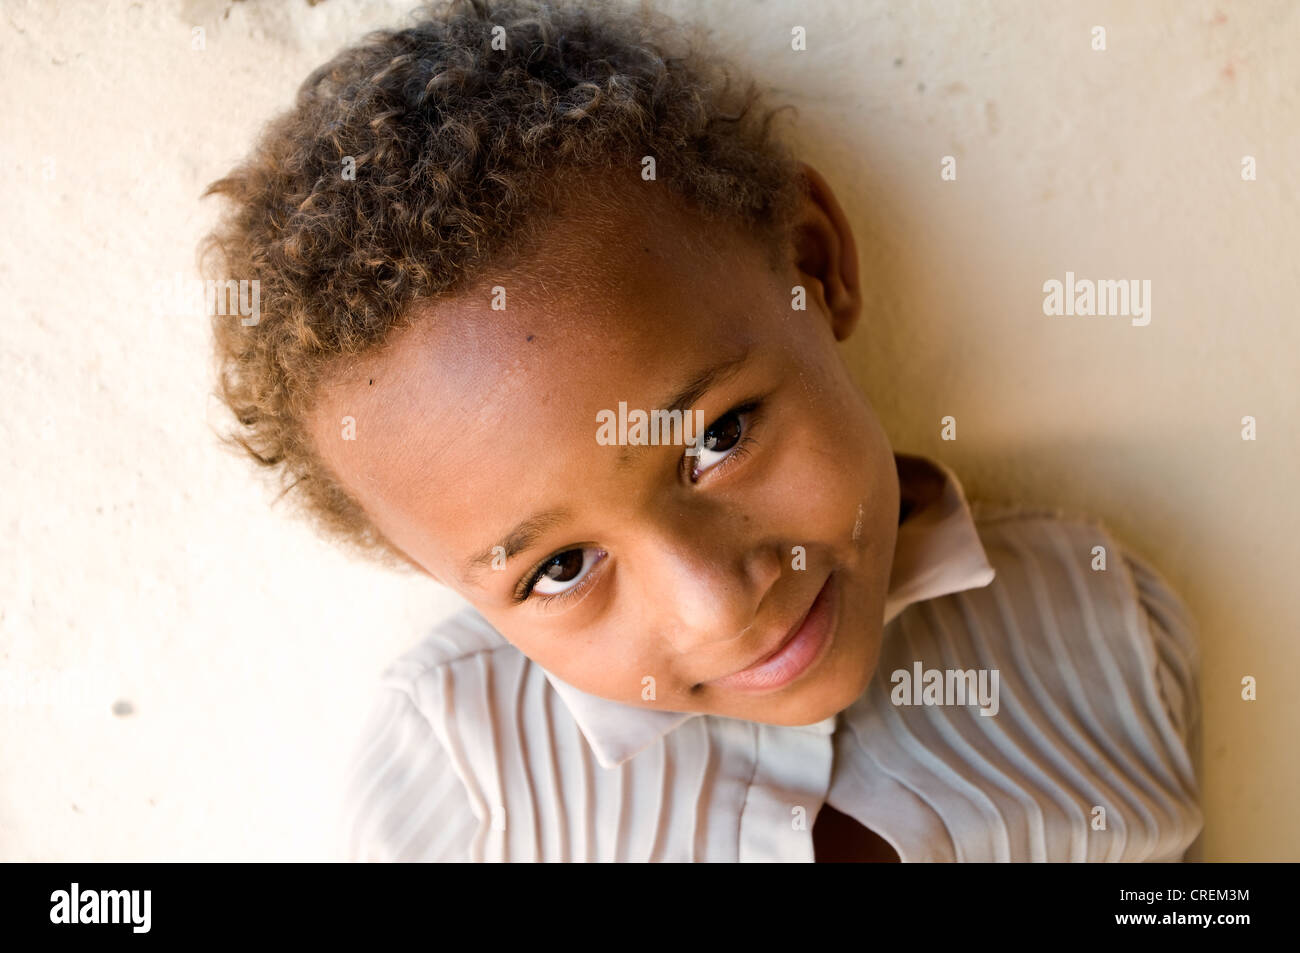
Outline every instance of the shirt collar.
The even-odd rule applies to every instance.
[[[900,488],[900,521],[885,606],[886,625],[912,603],[990,584],[994,576],[962,488],[954,473],[940,462],[917,455],[894,453]],[[606,699],[583,692],[542,669],[591,746],[598,762],[606,769],[621,764],[698,714],[653,710]],[[821,733],[833,732],[836,715],[799,729]]]

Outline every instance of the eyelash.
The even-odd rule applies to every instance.
[[[557,557],[579,547],[570,545],[543,558],[526,576],[514,594],[514,600],[520,604],[531,599],[543,608],[552,605],[558,600],[565,600],[584,593],[596,576],[595,565],[589,569],[585,578],[577,586],[559,593],[533,596],[533,591],[547,565]],[[731,416],[750,415],[750,419],[745,427],[737,444],[732,448],[727,457],[707,472],[714,473],[726,470],[736,459],[745,457],[751,452],[753,441],[753,427],[763,403],[762,398],[754,398],[730,409],[714,421]],[[698,482],[694,475],[692,461],[698,458],[683,455],[681,469],[694,484]]]
[[[754,441],[753,432],[755,423],[759,418],[759,410],[762,405],[762,399],[752,399],[732,408],[716,419],[720,420],[726,417],[749,415],[750,419],[744,427],[739,441],[729,452],[726,458],[711,468],[708,473],[715,474],[726,470],[738,459],[747,456],[751,451]],[[692,483],[699,482],[694,475],[693,461],[699,458],[683,456],[682,470]]]
[[[546,557],[525,577],[525,582],[515,596],[515,600],[520,603],[533,599],[541,607],[552,605],[556,600],[564,600],[585,592],[597,575],[595,565],[589,568],[585,577],[580,583],[572,588],[559,593],[533,595],[533,590],[547,565],[557,557],[571,550],[584,547],[576,547],[571,545]],[[608,555],[602,550],[601,561]]]

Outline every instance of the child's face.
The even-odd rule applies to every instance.
[[[597,696],[660,710],[702,712],[774,724],[810,724],[845,708],[863,691],[876,663],[897,526],[899,491],[893,456],[884,432],[847,372],[835,345],[854,325],[860,305],[852,234],[825,182],[810,169],[816,198],[807,202],[798,253],[778,272],[743,234],[703,223],[673,204],[649,201],[634,211],[595,205],[580,197],[546,242],[545,258],[429,308],[416,325],[339,376],[319,404],[312,429],[323,456],[389,539],[435,579],[459,592],[523,653],[566,682]],[[725,361],[725,368],[694,396],[708,430],[700,455],[688,458],[683,445],[609,446],[597,440],[599,411],[668,409],[672,397]],[[763,674],[720,681],[773,653],[808,613],[811,621]],[[807,288],[807,310],[791,309],[794,285]],[[355,440],[341,439],[346,416],[355,418]],[[491,307],[497,285],[505,288],[505,310]],[[534,569],[548,570],[522,601]]]

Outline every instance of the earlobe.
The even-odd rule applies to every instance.
[[[823,176],[811,166],[801,161],[800,166],[807,185],[807,196],[802,217],[798,225],[795,243],[799,269],[816,278],[821,284],[833,332],[837,340],[845,340],[855,327],[861,312],[862,303],[857,252],[851,228],[831,188]]]

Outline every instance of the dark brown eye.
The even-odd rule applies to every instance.
[[[748,441],[748,430],[752,424],[752,417],[758,406],[758,402],[751,402],[735,408],[717,419],[704,430],[699,439],[697,448],[694,452],[694,460],[690,467],[692,482],[705,472],[721,464],[730,457],[737,456],[745,452],[745,445]]]
[[[553,582],[565,582],[572,581],[581,570],[584,562],[582,550],[570,550],[553,557],[543,568],[538,580],[547,579]]]
[[[603,550],[593,547],[584,547],[563,551],[550,558],[538,568],[528,582],[523,599],[534,593],[545,596],[562,595],[575,587],[606,554]]]
[[[724,452],[733,448],[741,437],[742,429],[740,415],[735,412],[729,412],[709,426],[705,432],[701,441],[703,449],[716,452]]]

